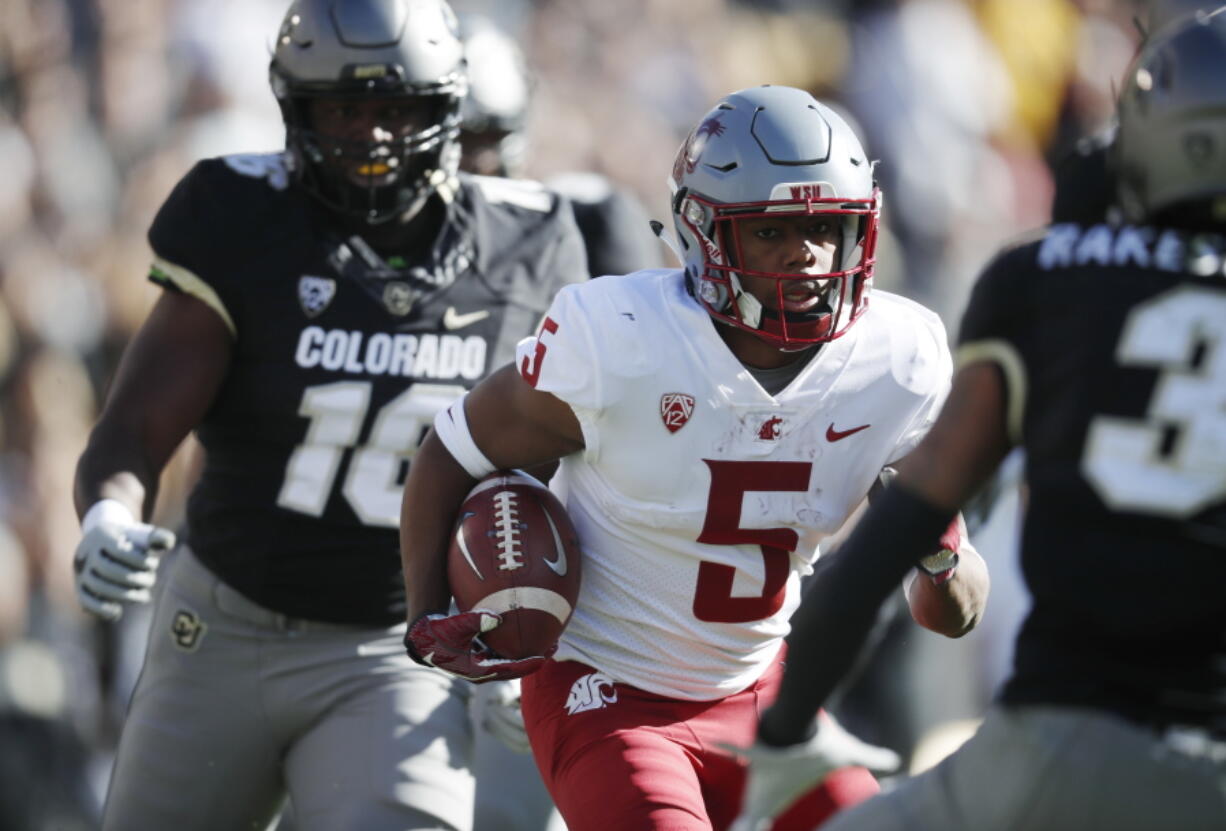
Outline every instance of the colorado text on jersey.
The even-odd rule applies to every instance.
[[[305,369],[318,367],[330,371],[425,378],[462,378],[475,380],[483,374],[488,346],[484,338],[477,336],[460,337],[456,335],[367,333],[340,329],[325,330],[318,326],[308,326],[300,333],[295,354],[295,363]]]

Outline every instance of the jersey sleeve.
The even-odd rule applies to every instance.
[[[999,367],[1005,382],[1007,430],[1013,442],[1021,442],[1022,419],[1028,383],[1024,357],[1028,338],[1033,331],[1034,313],[1028,291],[1037,282],[1018,278],[1022,273],[1020,266],[1028,248],[1006,251],[988,265],[975,284],[960,326],[955,364],[960,368],[979,361],[989,361]]]
[[[628,385],[648,369],[649,360],[643,353],[643,346],[622,329],[626,324],[614,307],[607,282],[598,280],[564,287],[554,299],[536,334],[520,341],[517,348],[516,365],[522,377],[536,389],[553,394],[571,406],[583,430],[587,455],[591,457],[598,453],[599,423],[602,415],[624,397]]]
[[[516,363],[522,377],[536,389],[553,394],[577,409],[592,410],[600,409],[605,399],[602,380],[602,354],[595,341],[589,305],[573,288],[567,287],[558,293],[535,335],[523,339],[517,346]]]
[[[269,201],[275,190],[285,190],[285,180],[277,177],[279,156],[230,157],[199,162],[176,186],[158,211],[147,235],[154,255],[148,279],[162,287],[195,296],[217,312],[233,334],[237,334],[241,308],[241,290],[234,277],[233,263],[250,254],[259,229],[267,226],[268,211],[277,209]]]
[[[896,353],[894,373],[896,378],[905,379],[905,384],[917,398],[911,418],[900,434],[890,460],[890,465],[902,459],[918,445],[937,418],[950,390],[953,363],[948,344],[948,338],[944,325],[936,314],[916,304],[914,308],[918,317],[912,328],[914,343],[913,348]]]

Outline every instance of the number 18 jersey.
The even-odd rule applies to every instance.
[[[568,287],[559,294],[535,337],[520,342],[517,359],[524,379],[570,404],[582,428],[586,449],[565,459],[551,486],[566,505],[582,544],[584,577],[579,600],[555,657],[585,662],[619,681],[661,695],[694,700],[717,699],[745,688],[761,675],[777,652],[799,598],[799,577],[811,570],[821,539],[838,529],[866,494],[882,468],[904,456],[926,432],[948,389],[950,361],[943,328],[936,316],[910,301],[882,292],[874,293],[870,309],[844,337],[825,344],[793,381],[775,396],[767,393],[724,344],[711,317],[687,292],[680,270],[655,270]]]

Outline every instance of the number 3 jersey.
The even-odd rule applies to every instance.
[[[1059,224],[1037,239],[1005,251],[980,277],[961,325],[959,364],[986,359],[999,365],[1006,383],[1009,430],[1026,451],[1028,496],[1021,551],[1023,574],[1035,602],[1018,638],[1014,675],[1005,691],[1006,702],[1105,707],[1130,715],[1198,723],[1215,711],[1226,730],[1226,287],[1222,239],[1141,227]]]
[[[533,330],[559,287],[586,277],[583,249],[568,206],[534,184],[464,177],[443,192],[448,218],[436,241],[410,240],[404,251],[375,253],[362,239],[333,232],[312,200],[291,183],[281,155],[227,157],[200,162],[176,187],[153,222],[149,237],[155,256],[152,281],[202,299],[222,317],[233,335],[233,355],[226,379],[197,431],[207,460],[188,507],[188,540],[198,556],[226,582],[254,601],[287,615],[327,621],[389,625],[404,618],[404,602],[398,541],[401,493],[408,462],[436,412],[512,356],[516,342]]]
[[[775,396],[767,394],[724,344],[710,315],[687,293],[680,270],[656,270],[569,287],[560,292],[536,336],[520,343],[517,360],[524,379],[570,404],[582,428],[586,449],[564,459],[551,486],[564,502],[578,532],[584,556],[581,594],[555,657],[588,663],[621,682],[663,695],[696,701],[719,698],[743,689],[761,675],[777,652],[799,598],[799,576],[810,571],[821,539],[839,528],[865,495],[883,467],[903,457],[925,433],[948,389],[950,362],[944,330],[934,314],[900,297],[875,291],[869,311],[841,338],[826,344],[791,383]]]

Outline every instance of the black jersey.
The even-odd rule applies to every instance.
[[[434,245],[413,244],[414,251],[376,253],[360,239],[329,230],[313,201],[291,183],[281,154],[229,157],[201,162],[180,182],[160,211],[148,233],[155,257],[151,280],[204,299],[225,319],[234,336],[233,358],[226,380],[196,432],[206,452],[205,470],[188,503],[188,541],[198,556],[226,582],[258,603],[288,615],[335,622],[390,624],[404,617],[404,600],[398,541],[401,493],[408,463],[436,413],[513,355],[516,342],[533,331],[560,286],[586,278],[582,246],[568,205],[534,184],[465,176],[444,191],[448,218]]]
[[[1034,605],[1019,635],[1014,674],[1004,691],[1005,702],[1098,706],[1148,720],[1206,723],[1226,714],[1226,283],[1222,240],[1161,229],[1066,224],[1053,226],[1039,239],[1004,252],[978,281],[962,324],[960,362],[986,357],[999,363],[1006,381],[1010,430],[1026,451],[1028,499],[1022,542],[1022,567]]]

